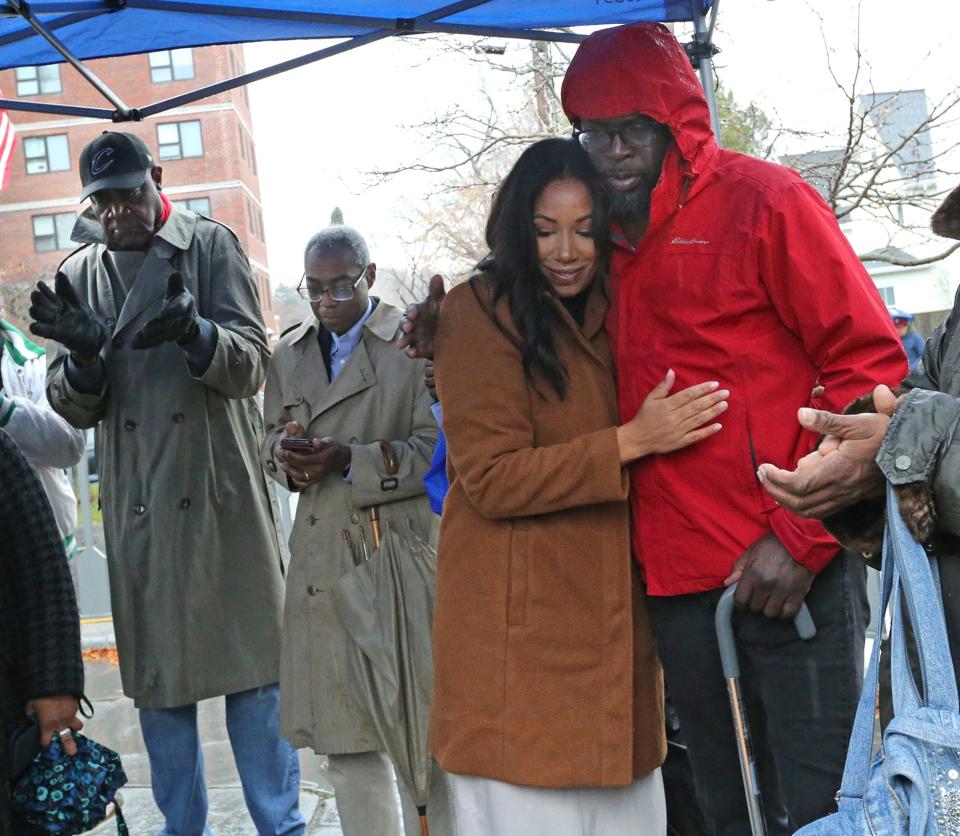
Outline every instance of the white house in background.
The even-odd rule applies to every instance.
[[[918,330],[926,335],[951,306],[960,277],[960,255],[922,265],[897,265],[881,258],[870,259],[872,253],[905,262],[924,259],[946,250],[949,243],[929,233],[929,220],[937,188],[951,188],[954,184],[938,184],[932,139],[929,129],[917,130],[928,118],[927,97],[922,89],[860,96],[859,116],[863,121],[865,135],[841,178],[847,185],[839,190],[838,206],[850,205],[859,185],[876,170],[876,162],[894,152],[874,184],[874,190],[884,199],[858,207],[840,219],[841,228],[861,258],[886,303],[918,315]],[[844,149],[828,149],[783,157],[781,161],[802,175],[826,198],[843,165]],[[926,197],[927,206],[913,205]]]

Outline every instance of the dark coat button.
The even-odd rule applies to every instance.
[[[127,419],[124,423],[124,429],[128,431],[133,431],[136,427],[136,422],[131,419]]]
[[[267,461],[267,467],[272,471],[270,472],[275,472],[277,471],[277,467],[276,463],[272,460]]]
[[[113,317],[109,317],[106,319],[106,323],[109,328],[113,328],[114,327],[116,323],[116,319]]]
[[[311,585],[307,587],[307,591],[308,595],[312,596],[316,596],[319,590],[316,586]]]
[[[180,502],[180,508],[185,510],[190,507],[190,498],[183,498]]]
[[[360,516],[356,513],[352,513],[350,517],[351,522],[357,525],[360,521]]]
[[[319,523],[319,518],[313,515],[309,515],[308,517],[308,521],[311,526],[315,525],[318,521]]]
[[[173,415],[172,419],[174,423],[181,424],[184,422],[185,418],[184,413],[178,412]]]
[[[141,516],[145,514],[147,509],[143,504],[138,504],[134,506],[134,513]]]

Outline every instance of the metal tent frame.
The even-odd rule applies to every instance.
[[[119,123],[143,120],[156,114],[391,37],[438,33],[571,43],[579,43],[585,36],[566,31],[537,27],[524,28],[458,23],[448,19],[461,13],[490,5],[491,0],[459,0],[407,19],[331,12],[270,8],[270,4],[250,5],[172,0],[73,0],[69,3],[20,0],[0,0],[0,18],[18,18],[28,25],[0,36],[0,67],[11,66],[2,60],[4,48],[35,36],[43,39],[64,61],[74,67],[112,106],[100,108],[0,98],[0,109],[104,119]],[[296,24],[321,25],[359,33],[348,35],[343,41],[295,58],[139,107],[128,107],[64,42],[58,34],[74,26],[105,15],[121,15],[128,10],[174,11],[183,14],[283,21]],[[688,0],[689,13],[680,19],[694,23],[694,40],[684,46],[698,72],[709,104],[714,134],[720,139],[712,57],[719,51],[712,42],[720,0]],[[219,40],[196,40],[191,37],[166,48],[224,42]],[[95,56],[106,57],[128,53],[116,51]],[[325,37],[345,37],[332,34]]]

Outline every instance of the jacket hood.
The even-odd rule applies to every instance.
[[[947,197],[931,218],[932,229],[937,235],[960,240],[960,187],[956,187]]]
[[[591,35],[581,43],[566,73],[561,90],[562,103],[567,116],[574,125],[583,119],[594,120],[614,118],[637,113],[646,115],[669,127],[683,159],[697,172],[704,148],[715,146],[708,107],[701,85],[682,46],[663,24],[645,22],[601,30]]]

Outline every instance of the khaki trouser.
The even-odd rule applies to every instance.
[[[402,836],[420,836],[419,819],[414,801],[402,781],[397,779],[389,757],[383,751],[346,754],[328,755],[328,774],[334,790],[343,836]],[[446,774],[434,763],[428,814],[431,836],[458,836],[449,799]],[[395,801],[399,789],[404,829],[400,830],[400,812]]]

